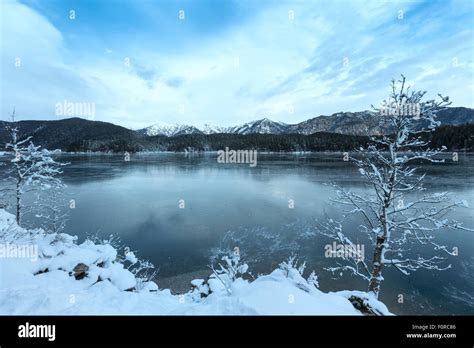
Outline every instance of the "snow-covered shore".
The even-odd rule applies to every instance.
[[[227,290],[217,277],[206,280],[193,280],[193,289],[183,295],[172,295],[168,289],[159,289],[155,283],[141,281],[127,268],[137,260],[131,252],[128,257],[117,259],[117,250],[109,244],[96,244],[90,240],[78,245],[75,237],[65,234],[48,234],[41,230],[28,231],[16,225],[14,216],[0,209],[0,315],[69,315],[92,314],[201,315],[362,315],[348,299],[355,295],[367,303],[379,314],[390,314],[385,305],[363,292],[349,291],[334,293],[325,293],[319,290],[313,281],[304,278],[297,268],[279,268],[252,281],[236,277]]]

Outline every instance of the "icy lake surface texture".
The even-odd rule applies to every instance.
[[[366,290],[366,282],[347,274],[340,277],[323,269],[336,265],[337,259],[324,257],[324,246],[333,242],[315,232],[318,220],[322,221],[328,217],[338,218],[340,207],[328,205],[335,192],[327,183],[334,182],[347,189],[362,191],[368,190],[353,164],[343,161],[343,154],[258,154],[258,164],[254,167],[244,164],[218,164],[216,154],[191,154],[165,153],[160,154],[132,154],[129,161],[124,161],[123,155],[62,155],[60,160],[71,163],[65,169],[64,176],[70,198],[75,200],[76,208],[72,209],[65,232],[77,236],[82,240],[87,236],[96,235],[104,239],[113,234],[143,258],[147,258],[159,268],[157,279],[173,278],[186,273],[209,274],[208,266],[212,261],[212,255],[226,248],[238,248],[254,273],[268,273],[291,254],[297,254],[301,261],[306,261],[308,271],[314,269],[318,275],[322,291],[336,291],[345,289]],[[385,269],[380,298],[394,314],[474,314],[474,233],[460,231],[446,231],[437,236],[440,243],[459,248],[459,256],[447,259],[453,265],[449,271],[437,272],[424,270],[405,276],[393,269]],[[446,164],[420,166],[420,172],[426,172],[425,187],[430,192],[451,191],[457,200],[466,200],[470,207],[474,206],[474,181],[471,174],[474,168],[474,155],[460,154],[458,162],[452,162],[448,153]],[[452,217],[473,228],[472,208],[463,208],[453,213]],[[371,258],[371,248],[368,243],[365,248],[365,257]],[[357,233],[357,222],[346,227]],[[403,303],[399,303],[399,294],[403,295]]]

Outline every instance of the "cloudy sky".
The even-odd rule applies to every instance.
[[[24,1],[0,0],[1,20],[1,118],[5,120],[14,107],[19,119],[64,119],[56,113],[56,104],[65,100],[76,103],[95,103],[95,118],[133,128],[140,128],[156,123],[182,123],[200,126],[206,123],[227,126],[265,117],[288,123],[295,123],[318,115],[344,111],[361,111],[377,104],[387,95],[390,79],[403,73],[415,88],[451,96],[455,106],[474,107],[474,2],[470,0],[384,1],[337,1],[217,0],[172,1],[168,0],[30,0]]]

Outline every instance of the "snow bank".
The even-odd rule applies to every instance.
[[[372,307],[380,309],[380,314],[389,314],[385,306],[374,298],[368,298],[366,293],[358,292],[325,293],[319,290],[312,281],[304,279],[296,269],[277,269],[268,275],[261,276],[251,282],[238,277],[230,284],[230,294],[221,282],[215,277],[211,276],[208,280],[198,279],[191,281],[193,289],[182,295],[172,295],[168,289],[158,289],[157,283],[149,282],[139,284],[132,273],[117,260],[117,251],[109,244],[96,244],[90,241],[80,244],[76,244],[76,238],[66,234],[48,234],[40,230],[28,231],[16,226],[14,216],[0,209],[0,243],[4,246],[9,242],[10,248],[28,245],[33,246],[32,250],[38,254],[19,257],[0,257],[0,315],[26,315],[134,314],[173,315],[179,314],[192,315],[278,315],[282,314],[299,315],[362,315],[349,300],[352,294],[369,300]],[[125,259],[133,263],[136,255],[130,254]],[[16,235],[15,241],[10,237]]]
[[[357,309],[366,314],[375,315],[393,315],[383,303],[377,300],[377,299],[373,293],[370,293],[358,291],[350,291],[347,290],[334,293],[334,294],[343,296],[349,300],[353,305]]]

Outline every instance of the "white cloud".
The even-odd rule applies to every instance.
[[[459,85],[466,80],[465,71],[472,71],[471,42],[467,43],[460,38],[453,38],[451,50],[425,52],[430,44],[421,42],[419,47],[410,47],[401,34],[407,27],[380,29],[386,23],[395,20],[401,5],[393,2],[344,2],[344,6],[314,3],[299,3],[280,6],[262,11],[241,25],[195,44],[184,54],[159,54],[146,45],[130,57],[130,67],[124,64],[124,57],[106,47],[100,52],[89,52],[86,59],[74,59],[75,52],[66,50],[64,42],[67,38],[38,12],[14,1],[4,1],[2,5],[2,74],[1,111],[4,116],[15,106],[22,119],[41,118],[54,118],[54,103],[64,100],[96,103],[96,119],[136,128],[143,127],[156,122],[179,122],[200,125],[204,123],[232,125],[258,118],[267,117],[290,123],[298,122],[318,114],[366,109],[383,98],[390,79],[403,72],[422,89],[433,89],[450,95],[461,104],[472,107],[472,83]],[[460,64],[454,70],[450,64],[452,57],[451,51],[456,52]],[[13,66],[16,55],[22,58],[21,68]],[[403,11],[411,11],[407,3],[403,3]],[[346,57],[349,64],[343,65]]]

